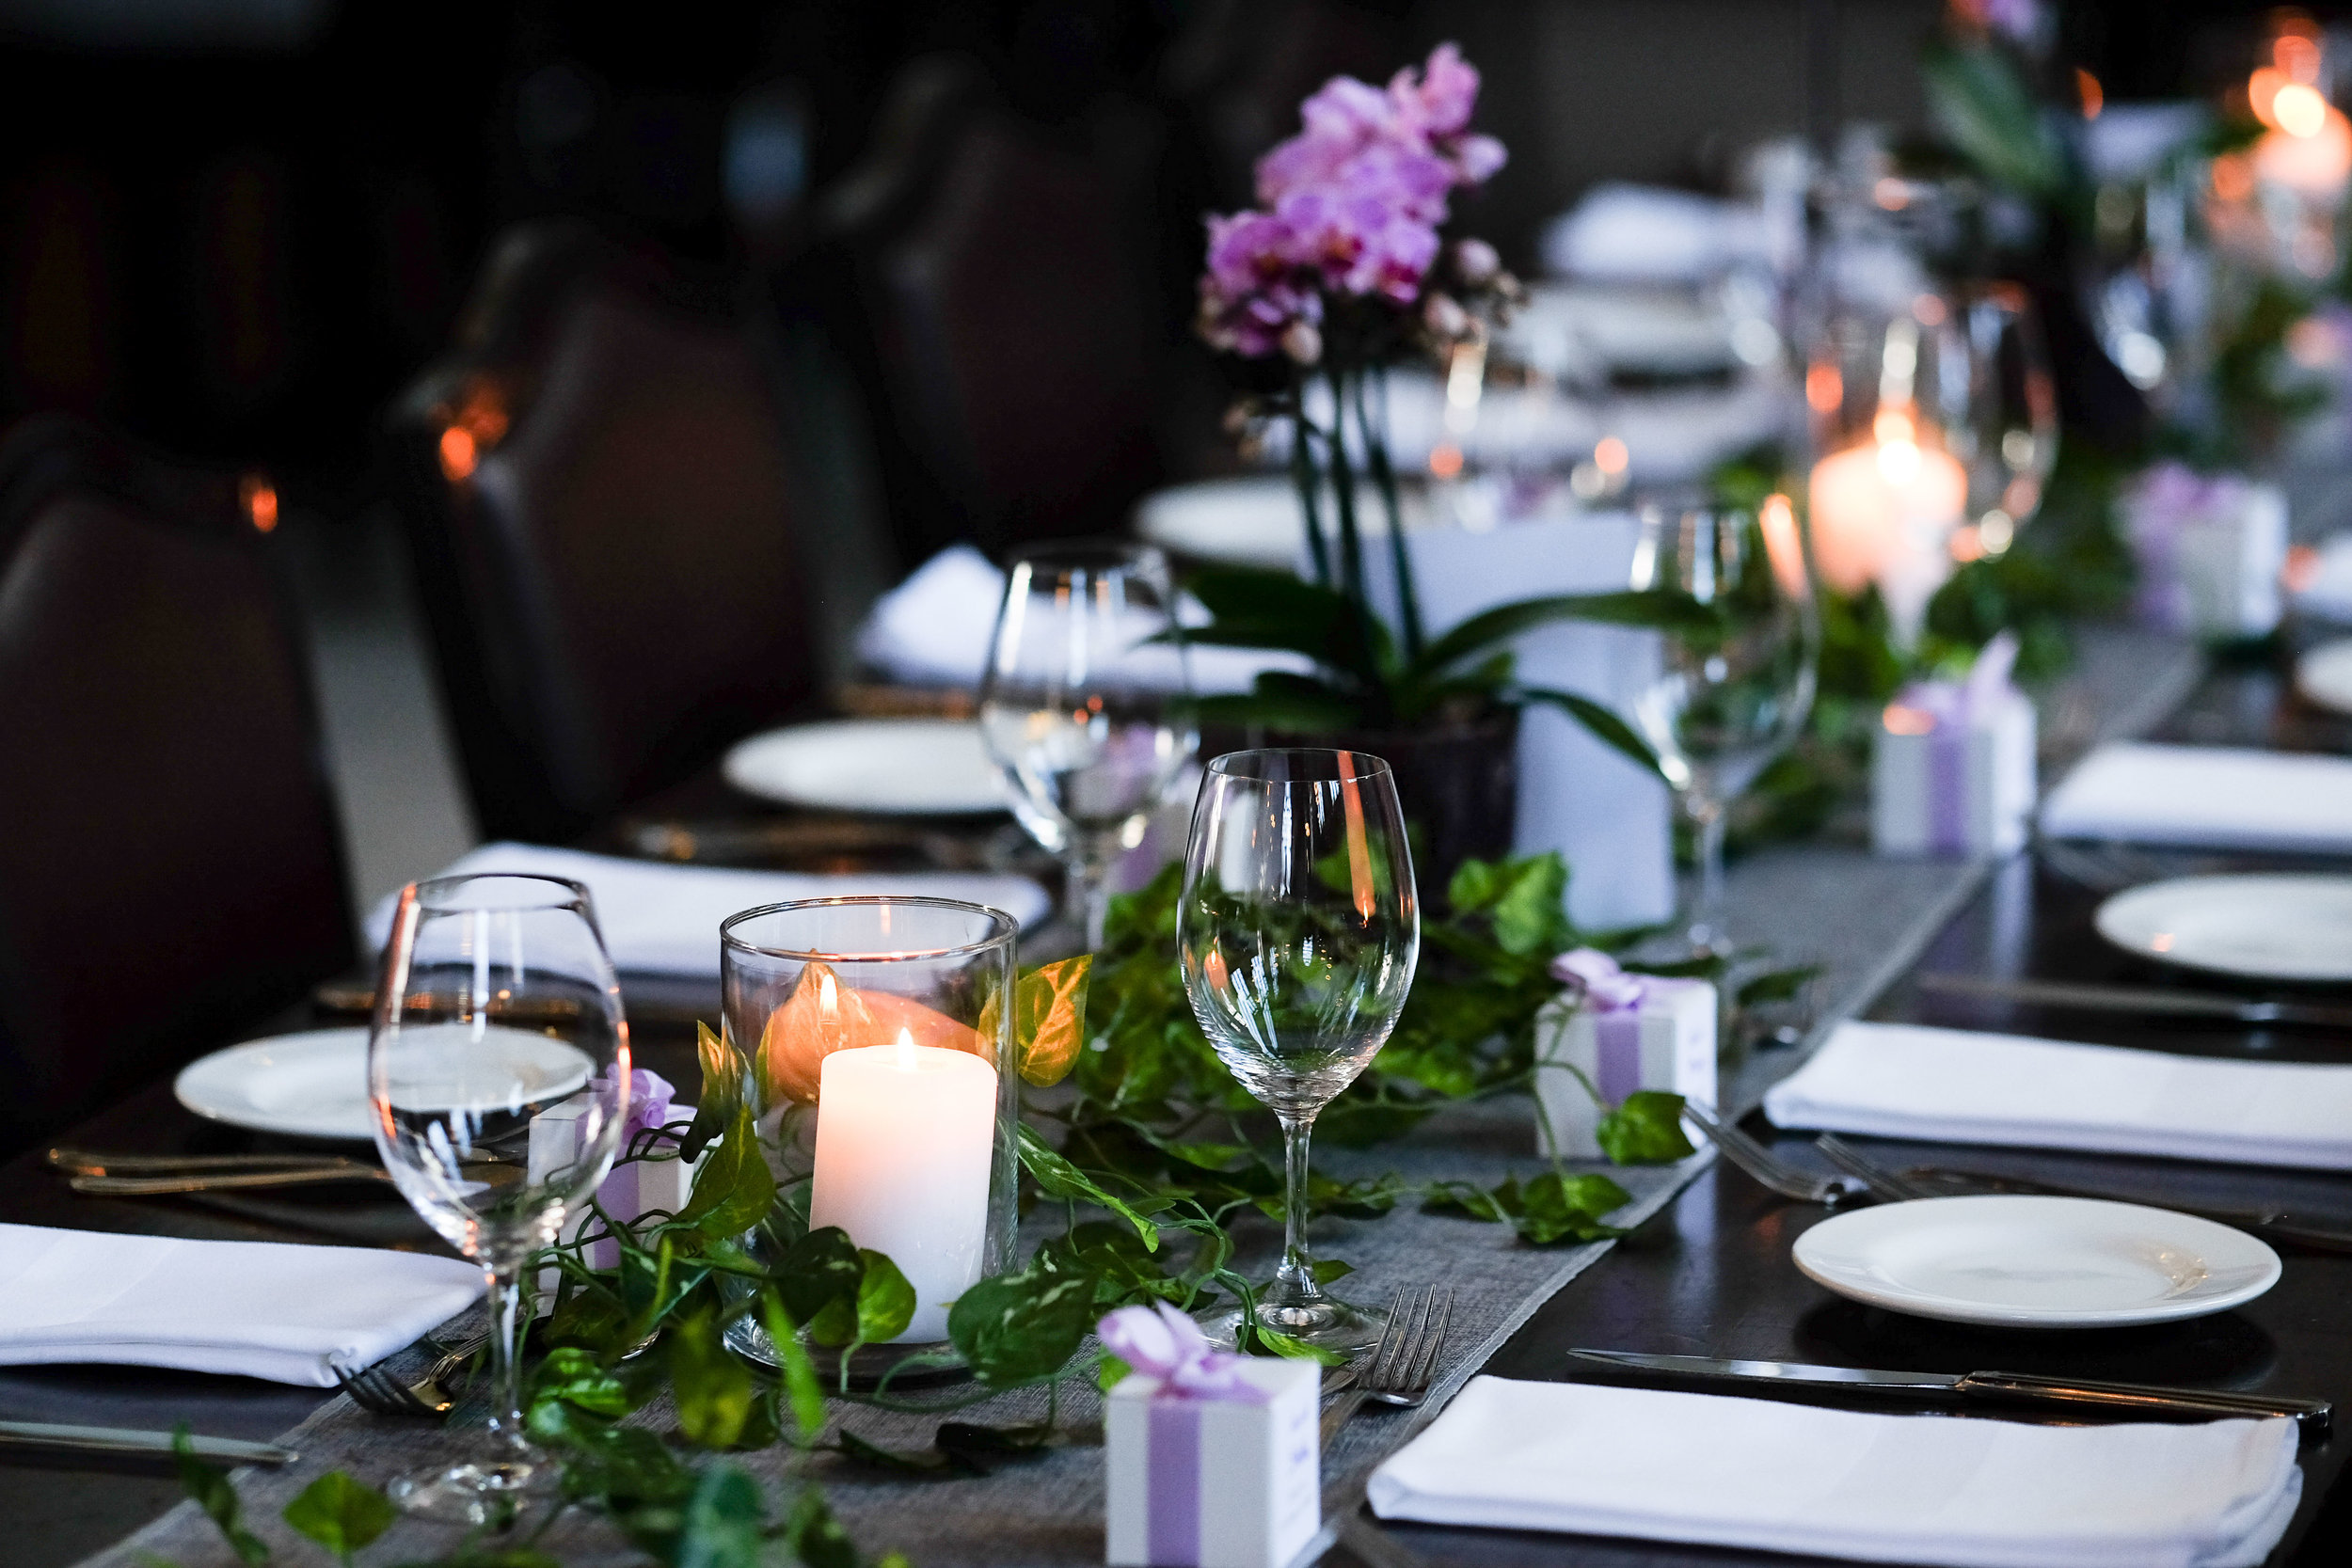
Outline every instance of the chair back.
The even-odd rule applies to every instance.
[[[355,959],[339,821],[325,768],[307,659],[262,526],[276,526],[276,495],[263,484],[168,473],[62,420],[24,424],[0,446],[0,735],[10,737],[0,784],[0,1148],[13,1148],[71,1123],[137,1085],[270,1021]]]
[[[961,61],[930,60],[913,67],[898,86],[873,154],[823,198],[818,221],[825,236],[802,274],[818,277],[845,357],[865,378],[902,572],[959,539],[997,552],[1031,540],[1115,531],[1164,471],[1158,436],[1160,337],[1151,263],[1149,195],[1120,188],[1118,157],[1073,132],[1057,136],[1007,112]]]
[[[418,580],[479,824],[488,835],[561,842],[707,767],[727,744],[809,704],[817,688],[782,433],[762,356],[727,301],[691,296],[661,267],[624,254],[580,228],[548,224],[516,230],[500,247],[449,356],[405,398],[396,423]]]

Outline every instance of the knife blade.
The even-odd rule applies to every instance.
[[[2054,1378],[1992,1370],[1952,1374],[1838,1368],[1800,1363],[1581,1349],[1567,1353],[1581,1359],[1691,1379],[1756,1385],[1840,1386],[1886,1395],[1918,1394],[2073,1409],[2098,1408],[2112,1414],[2190,1419],[2280,1417],[2295,1419],[2308,1436],[2327,1432],[2332,1418],[2330,1402],[2171,1386]]]
[[[55,1451],[147,1456],[173,1454],[173,1433],[161,1432],[0,1420],[0,1446],[39,1448]],[[297,1451],[277,1445],[194,1435],[190,1440],[196,1457],[243,1465],[283,1465],[298,1459]]]
[[[1922,990],[2021,1002],[2059,1008],[2142,1015],[2219,1018],[2240,1022],[2329,1029],[2352,1029],[2352,1007],[2245,998],[2221,993],[2158,988],[1928,973],[1915,978]]]

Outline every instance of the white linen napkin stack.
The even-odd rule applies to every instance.
[[[1811,1061],[1766,1093],[1763,1108],[1774,1125],[1936,1141],[2054,1148],[2293,1167],[2352,1169],[2352,1067],[2211,1058],[1908,1024],[1851,1022],[1839,1024]]]
[[[2241,749],[2128,742],[2102,746],[2086,758],[2049,797],[2042,810],[2042,829],[2052,836],[2110,839],[2139,843],[2328,853],[2352,851],[2352,759]]]
[[[1478,1377],[1422,1434],[1379,1467],[1369,1482],[1370,1504],[1382,1518],[1629,1537],[1954,1568],[2240,1568],[2260,1562],[2284,1533],[2301,1492],[2294,1423],[2282,1419],[2074,1427],[1840,1411],[1784,1402],[1677,1392]]]
[[[0,1224],[0,1364],[114,1363],[167,1367],[323,1387],[335,1386],[335,1370],[356,1370],[397,1351],[464,1309],[485,1290],[483,1271],[458,1259],[368,1248],[200,1241]]]
[[[546,847],[502,842],[481,846],[438,875],[507,872],[567,878],[587,886],[614,968],[626,973],[716,977],[720,972],[719,923],[740,911],[787,900],[853,895],[927,895],[958,899],[1001,910],[1026,926],[1043,917],[1051,905],[1041,887],[1022,877],[977,873],[891,873],[817,875],[660,863]],[[365,922],[369,941],[379,951],[389,939],[397,896],[381,900]]]

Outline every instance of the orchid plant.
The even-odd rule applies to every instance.
[[[1480,341],[1523,294],[1487,243],[1444,236],[1454,193],[1476,189],[1505,165],[1502,144],[1470,129],[1481,78],[1450,42],[1382,87],[1337,76],[1302,103],[1302,131],[1265,154],[1256,166],[1257,208],[1210,218],[1198,329],[1211,347],[1272,368],[1283,385],[1236,405],[1236,427],[1288,425],[1290,467],[1303,513],[1312,579],[1238,568],[1202,573],[1192,586],[1216,619],[1190,636],[1199,642],[1301,651],[1315,661],[1315,673],[1266,673],[1249,694],[1204,700],[1204,715],[1309,733],[1430,726],[1534,701],[1564,707],[1610,743],[1654,768],[1655,757],[1616,716],[1579,696],[1518,684],[1506,642],[1532,626],[1568,617],[1653,624],[1658,610],[1634,594],[1562,596],[1502,606],[1433,638],[1424,629],[1386,435],[1386,373],[1391,365]],[[1395,604],[1394,626],[1371,603],[1359,496],[1368,482],[1384,510]]]

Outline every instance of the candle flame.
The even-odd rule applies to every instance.
[[[1369,852],[1366,826],[1358,781],[1355,775],[1356,763],[1353,753],[1343,750],[1337,753],[1342,773],[1341,787],[1344,822],[1344,832],[1354,906],[1361,921],[1370,922],[1376,907],[1375,891]]]
[[[2299,138],[2309,138],[2319,134],[2326,124],[2328,107],[2325,99],[2315,88],[2299,84],[2292,84],[2279,88],[2273,100],[2273,111],[2279,129]]]
[[[1889,483],[1899,486],[1907,485],[1917,477],[1921,465],[1919,449],[1915,442],[1904,439],[1886,441],[1880,446],[1877,456],[1877,465],[1882,475]]]
[[[898,1070],[910,1072],[914,1071],[916,1066],[915,1048],[911,1030],[902,1026],[897,1037],[896,1065]]]

